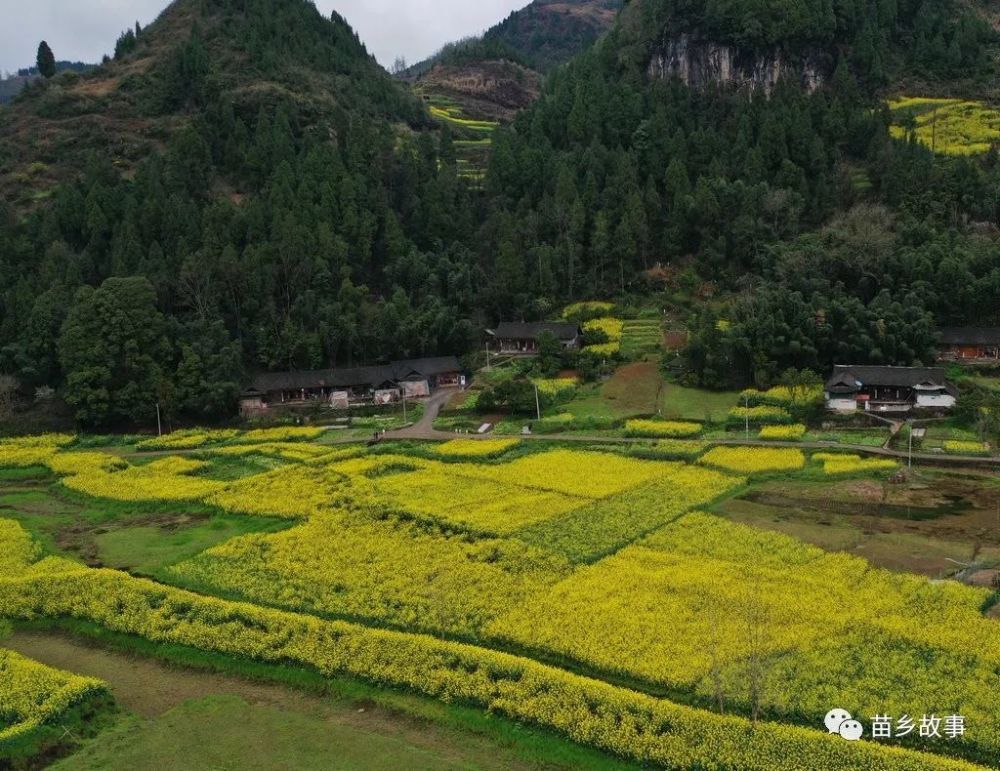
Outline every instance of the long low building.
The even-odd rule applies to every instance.
[[[968,327],[958,328],[952,327],[939,330],[940,345],[938,351],[940,359],[948,361],[968,361],[972,362],[995,361],[1000,360],[1000,328],[974,328]]]
[[[552,335],[565,350],[577,350],[582,346],[583,332],[579,325],[570,323],[548,322],[503,322],[494,329],[486,331],[496,342],[497,349],[503,354],[531,356],[539,353],[539,344],[544,335]]]
[[[941,368],[933,368],[842,365],[836,367],[825,388],[826,408],[837,412],[906,413],[916,410],[949,410],[956,405],[958,393],[957,389],[947,381],[945,370]]]
[[[324,403],[335,408],[345,409],[353,405],[374,405],[395,403],[403,398],[414,399],[428,397],[434,388],[460,385],[462,381],[461,366],[455,356],[396,361],[388,364],[364,367],[261,374],[254,378],[251,385],[242,395],[240,403],[241,414],[245,416],[259,414],[276,407]]]

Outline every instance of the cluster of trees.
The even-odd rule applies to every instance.
[[[138,45],[139,39],[142,33],[142,27],[137,20],[134,29],[126,29],[117,39],[114,51],[114,59],[119,60],[134,52]]]

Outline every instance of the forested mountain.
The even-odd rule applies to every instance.
[[[158,397],[176,411],[216,414],[230,410],[244,369],[312,367],[464,349],[467,344],[475,281],[461,242],[474,229],[452,164],[440,163],[424,106],[375,63],[342,18],[324,19],[307,0],[178,0],[134,40],[124,35],[115,60],[84,76],[64,74],[34,88],[0,116],[0,369],[17,373],[27,385],[64,384],[68,400],[86,423],[148,418]]]
[[[969,3],[841,0],[705,3],[694,0],[635,0],[625,8],[615,29],[595,49],[552,74],[539,103],[496,137],[488,185],[492,213],[486,226],[496,255],[495,307],[530,307],[542,298],[627,290],[636,271],[669,262],[675,287],[689,294],[734,298],[704,304],[687,357],[691,376],[707,386],[767,381],[788,365],[823,370],[834,360],[908,364],[930,358],[935,323],[997,322],[1000,311],[1000,273],[996,236],[1000,174],[995,153],[973,158],[938,158],[918,143],[890,140],[888,111],[877,97],[896,81],[921,82],[940,90],[993,82],[995,34]],[[716,49],[731,48],[732,62],[760,62],[770,71],[784,59],[792,75],[772,89],[739,88],[729,79],[686,87],[656,66],[682,35]],[[804,88],[797,66],[809,60],[821,74],[814,88]]]
[[[766,383],[789,366],[825,369],[832,361],[908,363],[929,359],[935,324],[1000,323],[998,242],[1000,171],[996,152],[970,157],[937,157],[914,139],[892,139],[883,96],[902,82],[943,93],[987,89],[993,84],[995,33],[972,4],[955,0],[632,0],[597,46],[550,75],[536,104],[497,132],[486,178],[470,181],[460,173],[451,132],[432,122],[420,99],[378,67],[342,18],[324,19],[307,0],[177,0],[149,29],[123,34],[114,60],[86,75],[63,74],[33,89],[0,114],[0,367],[30,386],[55,385],[88,425],[148,419],[158,400],[169,413],[226,415],[245,371],[319,367],[468,350],[483,322],[546,316],[566,300],[661,290],[691,304],[696,316],[686,361],[689,377],[711,387]],[[748,77],[732,80],[699,65],[702,51],[721,51]]]

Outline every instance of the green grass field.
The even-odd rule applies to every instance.
[[[664,417],[703,421],[724,422],[727,412],[738,404],[739,394],[735,392],[715,392],[689,388],[667,382],[660,397]]]
[[[250,664],[174,646],[161,648],[137,639],[103,633],[93,640],[40,627],[19,629],[4,645],[53,666],[82,672],[109,682],[121,710],[116,722],[82,744],[76,753],[51,766],[58,771],[185,771],[192,769],[479,769],[483,771],[540,768],[555,770],[634,771],[636,766],[542,732],[473,710],[342,678],[332,682],[291,669]]]
[[[103,564],[137,574],[155,576],[160,570],[188,559],[216,545],[248,533],[261,532],[274,532],[288,525],[279,521],[253,517],[216,515],[209,519],[186,525],[154,526],[126,526],[93,536],[99,560]]]
[[[377,771],[406,768],[437,769],[504,768],[486,753],[473,764],[450,748],[436,748],[430,739],[422,741],[384,734],[343,723],[321,709],[299,712],[268,705],[252,705],[235,696],[217,696],[188,702],[153,720],[130,717],[96,739],[76,755],[52,767],[62,771],[131,771],[144,768],[165,771],[187,771],[191,769],[298,769],[316,771],[333,768],[349,771]]]

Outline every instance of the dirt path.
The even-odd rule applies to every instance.
[[[447,432],[437,431],[433,428],[433,424],[442,409],[455,394],[455,389],[449,388],[436,391],[429,400],[424,403],[424,412],[420,421],[408,428],[387,432],[386,439],[421,439],[426,440],[453,439],[454,435]]]
[[[362,763],[361,768],[382,768],[390,753],[399,762],[414,762],[427,769],[525,769],[531,767],[510,750],[482,737],[386,710],[370,702],[359,703],[316,696],[281,685],[254,682],[233,676],[173,667],[152,659],[136,658],[87,644],[60,633],[19,631],[0,645],[40,662],[60,669],[101,679],[110,685],[118,704],[141,718],[141,729],[131,728],[140,741],[146,733],[155,732],[162,721],[172,724],[184,719],[187,712],[202,709],[202,700],[235,698],[245,702],[248,718],[274,720],[274,715],[284,715],[294,720],[310,721],[313,735],[329,735],[329,747],[324,748],[335,755],[339,750],[372,751],[371,763]],[[259,768],[282,767],[265,761]]]

